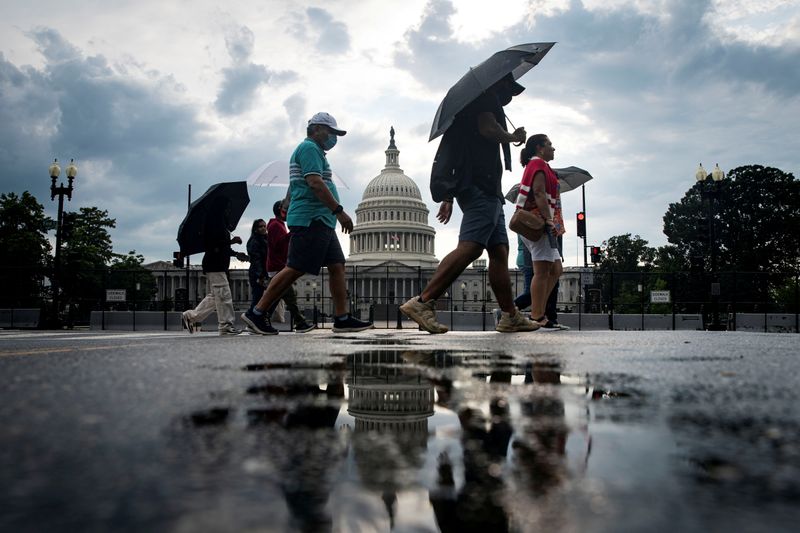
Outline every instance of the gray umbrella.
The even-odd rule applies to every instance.
[[[517,45],[496,53],[477,66],[470,69],[455,85],[451,87],[437,110],[432,126],[429,141],[444,133],[453,122],[456,115],[474,100],[500,80],[511,73],[515,81],[535,66],[547,53],[555,43],[530,43]]]
[[[573,190],[584,184],[593,178],[587,171],[574,166],[553,169],[559,180],[561,193]],[[519,191],[519,184],[515,184],[508,192],[505,197],[508,201],[515,202]]]

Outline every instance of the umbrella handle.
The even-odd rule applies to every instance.
[[[504,111],[504,116],[505,118],[514,130],[518,129],[516,127],[508,116]],[[523,142],[518,142],[512,144],[516,147],[517,147],[521,146],[525,144],[524,140]]]

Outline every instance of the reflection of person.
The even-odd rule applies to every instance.
[[[335,473],[342,457],[342,446],[335,430],[335,425],[344,396],[343,375],[334,372],[324,390],[316,384],[271,385],[265,393],[269,406],[263,409],[254,409],[248,413],[251,429],[266,425],[264,433],[269,435],[268,445],[264,445],[262,452],[273,460],[279,477],[279,485],[284,497],[292,531],[329,531],[333,530],[332,519],[328,502]]]
[[[524,496],[543,497],[555,489],[566,479],[567,473],[565,461],[568,427],[566,423],[564,404],[559,395],[542,392],[542,389],[534,389],[535,393],[530,395],[521,402],[521,413],[525,421],[522,428],[518,427],[511,447],[513,459],[515,479],[520,485],[517,495],[521,496],[512,502],[521,511],[513,514],[520,520],[530,518],[525,511],[532,505]],[[526,383],[557,385],[560,381],[560,371],[549,364],[535,363],[526,370]],[[548,524],[552,526],[554,517],[546,515],[540,517],[541,525]],[[544,514],[549,510],[557,514],[562,510],[558,507],[551,509],[546,506],[541,509]],[[535,524],[521,524],[523,530],[537,529]]]
[[[372,327],[371,323],[358,320],[347,312],[347,294],[345,280],[345,259],[335,232],[336,222],[340,223],[344,232],[349,234],[353,227],[352,220],[342,207],[326,155],[336,144],[339,136],[344,136],[346,131],[338,129],[336,121],[329,113],[316,113],[308,122],[306,139],[299,144],[290,158],[290,188],[291,198],[287,219],[291,234],[286,266],[272,278],[268,288],[257,305],[242,315],[242,319],[255,331],[264,335],[273,335],[278,333],[271,325],[267,310],[271,309],[291,285],[304,274],[318,275],[322,266],[327,266],[334,309],[333,332],[350,332],[361,331]]]
[[[558,249],[557,238],[565,233],[559,191],[559,183],[555,173],[548,164],[554,157],[555,150],[549,138],[542,133],[530,137],[520,155],[521,163],[525,166],[516,203],[516,208],[530,211],[544,218],[546,226],[544,234],[535,242],[521,236],[524,244],[531,254],[533,266],[533,279],[531,283],[531,319],[541,326],[548,326],[549,321],[545,314],[545,305],[562,272],[561,257]],[[556,327],[550,324],[551,329]]]
[[[267,273],[266,269],[267,253],[267,223],[262,219],[256,219],[253,223],[251,230],[251,235],[247,242],[247,252],[249,256],[250,263],[248,271],[249,283],[251,291],[251,307],[257,303],[263,293],[267,283]]]
[[[514,142],[524,142],[525,130],[520,128],[511,133],[506,130],[503,107],[524,89],[510,75],[495,84],[458,114],[451,128],[462,128],[467,139],[464,151],[468,158],[469,178],[455,196],[463,213],[458,246],[444,258],[421,294],[409,300],[401,306],[401,311],[430,333],[445,333],[447,328],[436,320],[435,301],[465,269],[486,250],[489,256],[489,279],[502,313],[496,329],[503,332],[530,331],[539,327],[519,313],[513,303],[507,261],[509,249],[503,210],[503,196],[501,185],[503,167],[501,163],[499,145]],[[452,199],[444,199],[436,217],[443,223],[447,223],[452,215]],[[510,170],[510,160],[505,163]]]
[[[276,201],[273,206],[274,218],[270,219],[267,228],[267,238],[269,245],[269,252],[266,265],[268,276],[273,277],[286,266],[289,244],[291,235],[286,228],[285,221],[287,213],[282,201]],[[298,308],[295,288],[291,284],[288,289],[283,293],[282,298],[291,315],[293,325],[296,332],[304,333],[313,330],[315,325],[308,323]]]
[[[242,332],[234,326],[235,317],[232,296],[227,274],[231,256],[243,261],[248,259],[246,254],[232,251],[231,244],[242,244],[241,238],[237,236],[231,238],[228,228],[228,220],[230,213],[230,204],[228,198],[220,197],[212,204],[206,216],[203,228],[203,236],[205,252],[202,262],[203,271],[207,279],[207,294],[195,309],[184,311],[182,317],[183,327],[193,334],[196,322],[201,322],[215,310],[217,314],[219,335],[236,335]]]
[[[485,420],[473,409],[463,409],[459,414],[462,430],[462,439],[464,470],[464,485],[456,494],[452,466],[446,453],[439,455],[438,486],[431,493],[430,497],[439,529],[444,532],[487,531],[500,532],[509,530],[507,512],[502,503],[505,486],[499,473],[505,458],[509,442],[513,433],[507,404],[504,400],[495,398],[490,404],[491,421],[489,430],[485,430]]]

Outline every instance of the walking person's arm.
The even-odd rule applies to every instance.
[[[512,133],[505,130],[498,122],[493,113],[487,111],[479,113],[477,118],[478,124],[478,131],[486,139],[499,143],[511,143],[520,142],[524,143],[526,140],[526,130],[522,127],[518,128]]]
[[[544,174],[542,171],[538,171],[534,176],[532,189],[534,196],[534,200],[541,214],[545,219],[546,224],[552,227],[553,225],[553,214],[547,201],[546,188],[546,179]]]
[[[350,233],[353,229],[353,222],[349,215],[343,211],[336,212],[340,205],[339,203],[325,184],[320,175],[316,174],[310,174],[305,177],[306,181],[318,199],[335,214],[336,218],[342,226],[343,233]]]

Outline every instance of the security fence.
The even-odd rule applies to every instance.
[[[567,270],[560,279],[557,303],[559,321],[576,329],[706,329],[799,332],[800,328],[800,282],[796,273],[721,272],[715,275],[684,272],[605,272],[579,268]],[[175,313],[194,307],[206,294],[205,277],[200,269],[128,270],[110,269],[87,271],[63,280],[58,315],[53,311],[49,272],[20,272],[0,268],[0,280],[6,288],[22,277],[38,280],[36,290],[23,294],[14,290],[0,296],[0,327],[91,326],[106,329],[110,314],[118,321],[121,313],[131,329],[154,328],[171,329],[180,322]],[[347,310],[362,319],[372,319],[378,328],[417,327],[400,313],[397,307],[425,287],[435,271],[430,269],[396,266],[359,267],[349,266],[346,270]],[[498,309],[488,270],[484,268],[468,268],[436,302],[440,321],[455,330],[493,330]],[[324,327],[330,324],[334,313],[327,272],[324,268],[318,276],[305,275],[295,283],[298,305],[307,318]],[[251,304],[247,270],[230,270],[230,280],[235,306],[240,312]],[[515,296],[525,291],[524,275],[520,270],[510,270],[511,288]]]

